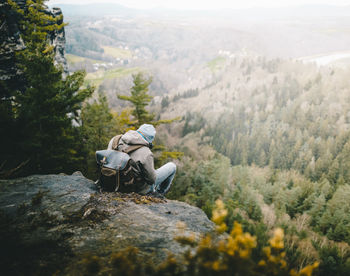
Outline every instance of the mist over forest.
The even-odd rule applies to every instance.
[[[312,61],[323,56],[332,56],[337,61],[337,54],[347,60],[349,38],[346,34],[350,27],[350,23],[346,13],[348,7],[342,8],[322,6],[309,6],[290,9],[269,9],[263,10],[255,9],[209,12],[192,11],[178,12],[167,10],[154,10],[146,11],[129,9],[117,6],[108,8],[107,3],[100,8],[92,4],[85,6],[62,5],[66,20],[70,24],[66,27],[67,43],[66,53],[97,60],[98,62],[83,60],[71,62],[71,70],[81,68],[80,64],[85,62],[82,67],[90,73],[97,72],[98,63],[105,63],[108,69],[145,67],[153,77],[152,92],[156,95],[162,95],[166,93],[181,93],[188,89],[205,86],[213,75],[207,72],[209,63],[219,57],[230,59],[234,56],[245,55],[255,55],[267,58],[300,59]],[[113,94],[113,89],[119,85],[123,91],[123,80],[116,83],[109,77],[103,84],[107,94]],[[102,79],[92,74],[91,79]],[[97,14],[92,11],[100,11],[101,15]]]
[[[234,10],[200,11],[178,11],[163,9],[140,10],[112,4],[95,4],[83,5],[57,4],[62,9],[65,23],[66,57],[70,74],[84,69],[86,74],[81,87],[93,90],[91,97],[85,99],[77,125],[81,123],[82,131],[79,137],[84,141],[78,168],[89,178],[96,179],[94,152],[106,147],[110,138],[129,129],[133,121],[132,105],[117,95],[130,95],[135,75],[140,73],[150,84],[148,93],[153,97],[147,108],[156,120],[178,119],[174,122],[157,126],[156,144],[161,146],[161,150],[155,154],[157,167],[176,157],[178,170],[168,198],[186,202],[200,208],[211,218],[217,199],[222,199],[228,211],[225,221],[230,232],[235,221],[241,224],[244,230],[257,237],[260,249],[268,244],[270,234],[277,226],[284,230],[284,245],[288,267],[297,269],[319,262],[315,275],[350,275],[350,32],[350,6],[312,5],[289,8],[258,8]],[[261,258],[258,253],[251,258]]]

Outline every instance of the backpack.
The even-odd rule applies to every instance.
[[[118,135],[113,138],[112,146],[112,150],[104,150],[96,151],[96,161],[99,167],[99,179],[97,180],[97,184],[102,191],[113,192],[119,191],[122,192],[130,192],[137,191],[141,182],[139,176],[140,171],[137,164],[130,158],[129,154],[134,151],[140,148],[145,145],[134,145],[130,146],[127,150],[123,151],[118,151],[117,149],[120,139],[122,135]]]

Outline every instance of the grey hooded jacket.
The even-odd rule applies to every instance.
[[[148,146],[148,142],[136,131],[130,130],[123,135],[120,140],[118,146],[118,150],[123,150],[127,149],[131,145],[146,145],[130,153],[130,157],[137,163],[141,171],[141,174],[145,181],[145,185],[144,185],[139,193],[147,193],[150,189],[150,185],[154,184],[156,177],[156,173],[154,167],[154,159],[153,154]],[[113,138],[109,141],[108,149],[112,149]]]

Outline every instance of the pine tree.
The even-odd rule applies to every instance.
[[[131,96],[119,95],[118,96],[119,99],[124,100],[131,102],[133,106],[132,113],[136,121],[131,125],[135,128],[137,128],[143,124],[147,123],[156,126],[160,124],[169,124],[180,119],[176,118],[167,120],[160,120],[154,121],[155,114],[150,112],[146,110],[147,105],[149,104],[153,97],[148,94],[150,82],[151,83],[153,78],[145,78],[142,73],[137,73],[139,74],[133,75],[133,81],[134,85],[131,89]],[[154,146],[154,150],[161,153],[156,156],[156,165],[160,165],[164,163],[168,159],[174,159],[178,158],[184,154],[181,152],[170,152],[166,150],[165,146],[161,145]]]
[[[16,63],[24,75],[25,85],[13,92],[12,103],[12,116],[15,126],[15,133],[9,134],[19,138],[7,147],[14,149],[13,160],[28,160],[27,173],[42,173],[66,171],[70,171],[79,167],[81,159],[78,154],[79,144],[79,127],[73,127],[73,123],[78,124],[79,120],[79,112],[82,102],[93,93],[93,88],[81,89],[86,73],[79,71],[63,79],[63,68],[54,65],[54,47],[49,44],[48,37],[52,32],[57,31],[64,27],[61,17],[57,18],[45,13],[45,0],[27,1],[25,9],[20,9],[12,0],[7,1],[17,13],[23,18],[19,25],[26,48],[16,53]]]
[[[326,203],[326,202],[325,198],[323,194],[320,194],[320,196],[316,198],[311,208],[308,212],[311,218],[311,225],[313,226],[317,226],[319,223],[319,221],[321,218],[325,209]]]
[[[82,128],[83,142],[85,161],[86,162],[84,171],[88,177],[93,178],[95,177],[96,166],[95,157],[95,151],[101,149],[107,148],[109,140],[113,136],[116,131],[114,128],[115,124],[113,124],[113,117],[109,109],[107,100],[106,96],[101,93],[98,98],[98,100],[96,100],[92,103],[86,103],[82,110],[81,118],[82,120]]]
[[[132,113],[132,115],[136,118],[137,122],[137,127],[145,123],[153,121],[155,114],[148,112],[145,107],[149,104],[153,97],[148,94],[149,86],[152,81],[152,78],[145,78],[142,73],[137,73],[139,74],[133,75],[133,81],[134,85],[131,89],[131,96],[119,95],[118,96],[119,99],[128,101],[132,103],[134,107]]]
[[[143,73],[140,72],[133,76],[133,86],[131,89],[131,96],[122,95],[118,95],[119,99],[131,102],[133,106],[132,113],[136,121],[134,125],[137,128],[143,124],[148,123],[155,125],[164,124],[168,124],[180,119],[176,118],[167,120],[160,120],[154,121],[155,114],[150,112],[146,110],[147,105],[150,103],[153,97],[148,94],[149,86],[152,81],[151,77],[148,78],[144,77]]]

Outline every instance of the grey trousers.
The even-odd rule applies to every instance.
[[[164,195],[168,192],[170,188],[176,172],[176,164],[172,162],[169,162],[164,165],[156,170],[156,179],[154,184],[153,185],[153,191],[155,191],[159,193]]]

